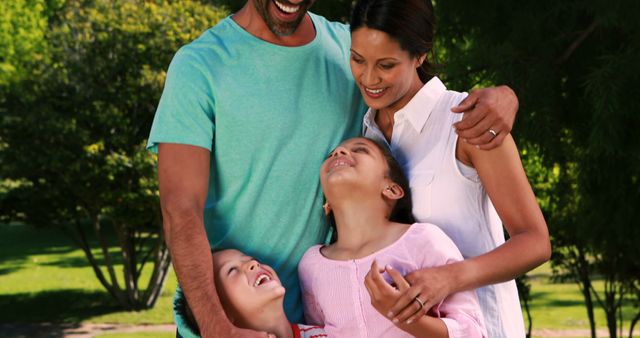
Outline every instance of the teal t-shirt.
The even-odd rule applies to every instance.
[[[237,248],[274,268],[286,287],[285,308],[291,322],[301,322],[303,317],[296,266],[304,252],[312,245],[325,241],[328,231],[322,212],[323,197],[319,181],[320,165],[329,153],[343,140],[360,134],[362,118],[366,107],[354,82],[349,67],[350,34],[347,26],[310,13],[316,30],[316,38],[307,45],[296,47],[282,47],[260,40],[244,30],[228,17],[177,52],[169,68],[164,90],[153,122],[148,147],[155,152],[158,143],[175,143],[195,145],[211,150],[211,168],[204,220],[210,245],[217,248]]]

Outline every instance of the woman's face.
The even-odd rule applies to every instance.
[[[213,254],[213,259],[215,270],[216,285],[223,305],[228,316],[244,325],[251,325],[251,318],[255,318],[257,314],[264,310],[265,306],[276,299],[282,301],[285,291],[276,273],[271,267],[261,264],[254,259],[237,250],[230,249],[217,252]]]
[[[321,184],[328,199],[328,190],[334,186],[348,187],[352,192],[356,186],[359,191],[371,189],[374,193],[379,193],[381,187],[386,186],[385,176],[387,176],[388,168],[386,161],[382,153],[376,145],[370,140],[363,138],[354,138],[345,141],[335,149],[323,163],[320,170]]]
[[[399,43],[384,32],[366,27],[360,27],[352,33],[352,40],[350,64],[353,76],[368,106],[376,110],[389,108],[395,111],[405,106],[422,85],[416,70],[420,65],[420,61],[401,48]]]

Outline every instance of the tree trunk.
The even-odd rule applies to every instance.
[[[580,283],[582,284],[581,291],[585,300],[585,304],[589,321],[590,329],[592,338],[597,338],[596,331],[596,326],[594,312],[594,307],[593,300],[591,294],[591,281],[589,277],[584,278],[581,275],[581,279]]]
[[[605,288],[604,290],[605,294],[603,307],[605,311],[610,338],[617,338],[617,317],[616,294],[616,289],[615,282],[611,280],[607,279],[605,282]]]
[[[117,284],[117,276],[113,258],[109,252],[109,247],[106,238],[102,236],[99,221],[95,221],[93,225],[101,251],[104,255],[104,266],[109,274],[110,279],[104,274],[100,263],[93,254],[90,245],[83,228],[79,225],[75,226],[74,239],[83,251],[93,269],[96,276],[100,282],[117,303],[124,309],[130,311],[137,311],[153,307],[160,295],[166,279],[171,262],[169,252],[164,242],[164,237],[161,230],[146,237],[154,242],[136,244],[136,231],[124,225],[113,225],[117,236],[118,244],[122,251],[123,277],[125,289],[120,288]],[[139,287],[139,280],[147,258],[151,258],[152,272],[146,290],[142,291]]]
[[[154,306],[163,288],[171,261],[168,248],[166,246],[162,237],[158,241],[158,245],[155,253],[154,270],[148,286],[144,296],[144,305],[146,308],[150,308]]]
[[[633,338],[633,333],[635,326],[640,319],[640,310],[636,315],[631,322],[629,331],[629,335],[628,338]]]
[[[527,317],[528,323],[526,336],[527,338],[531,338],[532,326],[532,319],[528,300],[524,300],[524,304],[525,310]]]
[[[581,248],[577,248],[578,274],[579,281],[578,282],[581,287],[581,291],[585,300],[585,304],[589,321],[590,329],[592,338],[596,338],[596,326],[594,312],[594,306],[592,296],[591,294],[592,286],[591,280],[589,272],[589,264],[586,258],[585,252]]]
[[[100,220],[98,216],[92,216],[92,220],[94,227],[95,234],[103,254],[106,267],[109,274],[111,278],[111,283],[116,290],[119,291],[121,290],[119,284],[115,271],[113,267],[113,261],[110,254],[108,245],[104,239],[102,235]]]
[[[75,239],[77,243],[83,251],[86,257],[93,269],[96,276],[100,282],[114,299],[121,305],[125,301],[122,297],[121,293],[119,292],[119,288],[115,288],[112,284],[108,282],[103,273],[98,262],[96,260],[92,253],[91,248],[84,231],[81,225],[77,224],[74,226],[75,230]]]
[[[611,338],[617,338],[617,318],[615,309],[613,312],[609,310],[611,309],[605,309],[606,316],[607,320],[607,325],[610,337]]]
[[[529,302],[531,298],[530,291],[530,284],[527,283],[528,277],[526,274],[516,278],[516,282],[518,291],[523,308],[524,307],[527,318],[527,329],[526,338],[530,338],[532,330],[532,318],[531,316]]]
[[[135,237],[135,231],[130,229],[126,226],[121,224],[114,224],[114,228],[117,234],[119,245],[121,249],[123,264],[123,271],[125,288],[124,292],[132,310],[142,310],[139,306],[139,295],[137,285],[136,266],[134,241],[132,237]]]

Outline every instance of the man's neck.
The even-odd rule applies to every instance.
[[[282,46],[293,47],[302,46],[311,42],[315,37],[316,33],[314,25],[308,13],[307,13],[294,33],[288,36],[280,36],[271,31],[264,20],[256,10],[252,1],[247,1],[244,7],[234,14],[232,18],[236,23],[249,33],[260,39],[270,43]]]

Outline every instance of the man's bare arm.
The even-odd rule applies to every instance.
[[[196,318],[202,337],[266,337],[265,333],[237,329],[228,320],[218,298],[214,283],[214,272],[209,242],[205,230],[203,217],[209,177],[210,153],[207,149],[189,145],[173,144],[159,144],[159,152],[158,171],[163,219],[166,241],[172,257],[173,265],[186,298]]]

